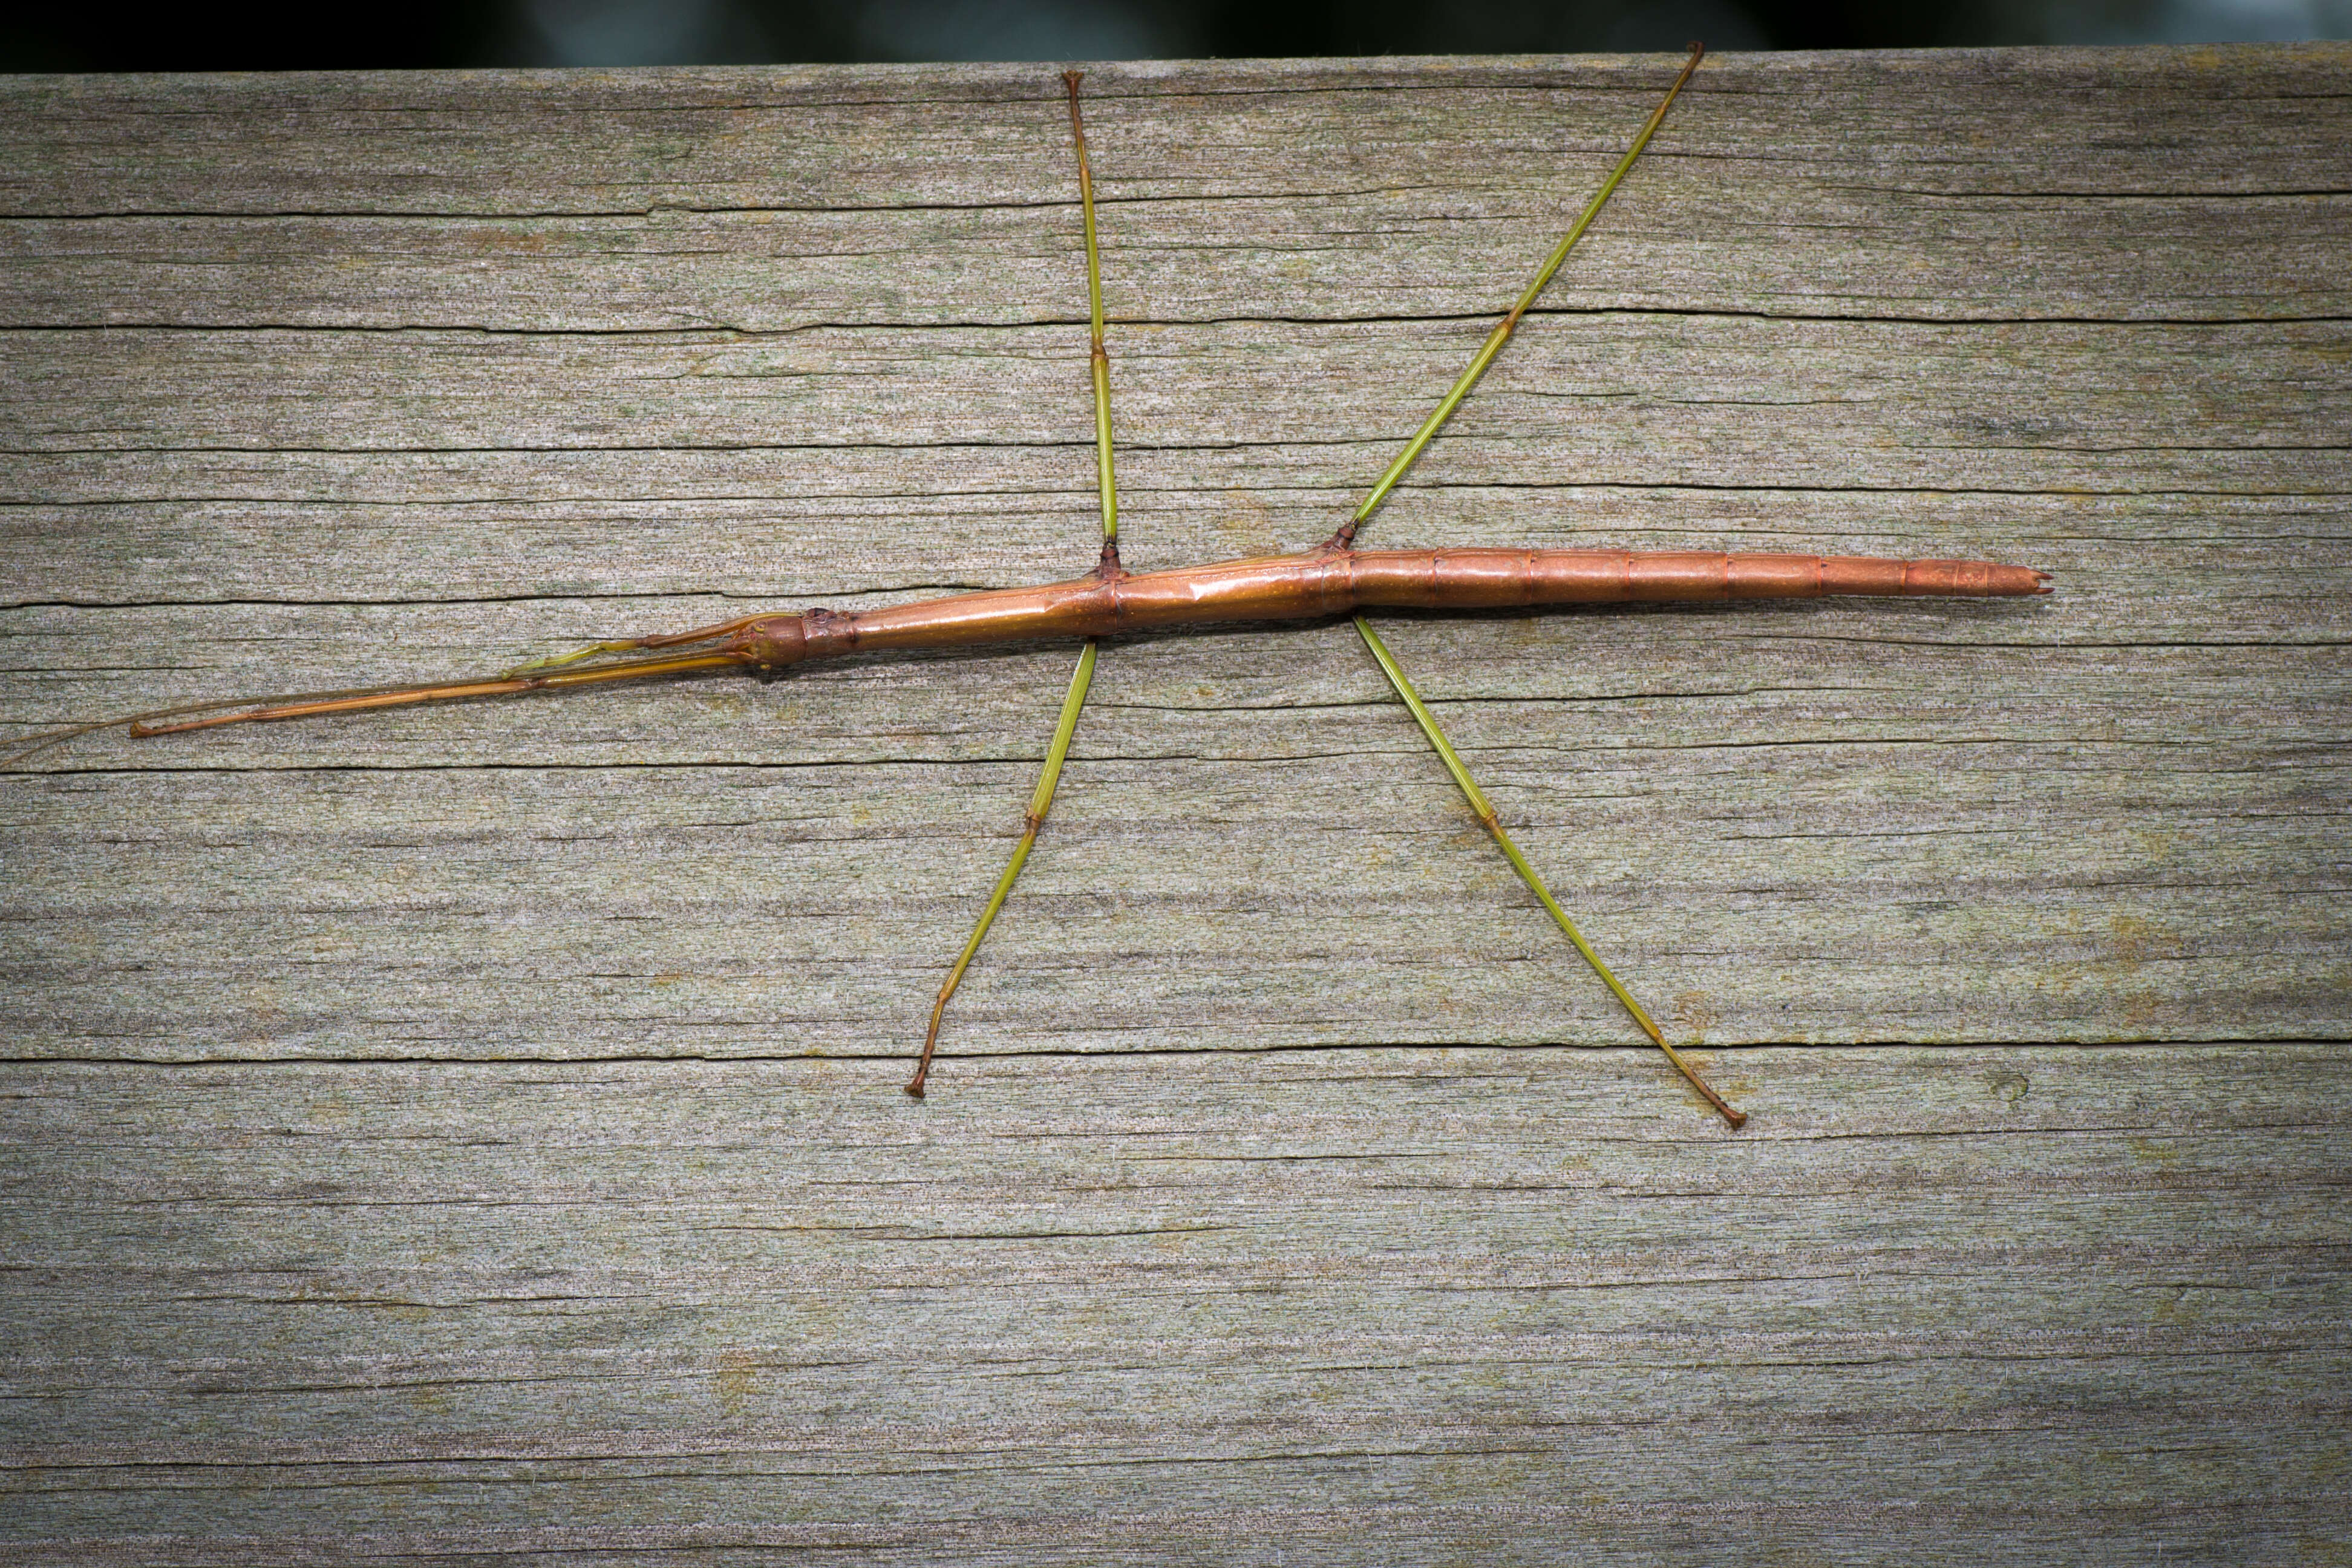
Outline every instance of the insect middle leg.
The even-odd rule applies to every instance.
[[[909,1096],[923,1098],[946,1008],[1025,864],[1048,814],[1090,684],[1097,656],[1097,641],[1087,639],[1066,693],[1047,755],[1026,812],[1023,832],[969,939],[938,991],[917,1068],[905,1089]],[[1108,361],[1094,195],[1079,102],[1081,72],[1064,72],[1083,216],[1090,318],[1090,366],[1096,425],[1097,471],[1103,542],[1096,574],[1114,578],[1123,574],[1118,552],[1118,505],[1114,469]]]

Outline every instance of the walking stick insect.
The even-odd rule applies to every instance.
[[[922,1096],[947,1005],[1029,855],[1053,799],[1104,636],[1229,622],[1281,622],[1352,615],[1356,629],[1513,868],[1648,1036],[1733,1128],[1745,1121],[1666,1041],[1655,1023],[1587,942],[1528,863],[1361,610],[1383,605],[1459,611],[1575,604],[1861,594],[2005,595],[2046,593],[2046,574],[1979,562],[1911,562],[1796,555],[1471,549],[1377,551],[1356,548],[1358,532],[1476,384],[1648,142],[1702,56],[1695,45],[1689,61],[1607,180],[1463,373],[1348,521],[1310,552],[1136,574],[1118,563],[1108,375],[1093,196],[1075,72],[1066,78],[1087,243],[1098,483],[1104,534],[1101,562],[1087,578],[1037,588],[995,591],[854,613],[761,614],[685,631],[609,640],[490,677],[439,683],[207,702],[37,736],[12,759],[79,733],[123,723],[138,737],[227,725],[731,668],[770,679],[796,664],[856,651],[962,647],[1064,637],[1086,640],[1017,847],[939,993],[908,1094]]]

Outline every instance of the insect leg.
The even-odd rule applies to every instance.
[[[1579,930],[1500,824],[1499,816],[1367,617],[1358,614],[1352,623],[1399,697],[1404,702],[1497,847],[1570,942],[1672,1064],[1735,1130],[1743,1124],[1747,1116],[1728,1104],[1666,1040],[1650,1015],[1614,974]],[[1695,43],[1687,63],[1625,153],[1501,321],[1490,332],[1470,363],[1372,488],[1349,521],[1327,542],[1326,550],[1349,550],[1360,529],[1466,398],[1660,126],[1669,107],[1697,67],[1704,50]]]
[[[917,1068],[905,1089],[908,1096],[923,1098],[945,1010],[1029,857],[1050,807],[1095,668],[1098,643],[1090,637],[1085,646],[1064,701],[1045,762],[1024,818],[1024,829],[968,941],[939,990]],[[1094,197],[1079,103],[1080,71],[1064,72],[1083,214],[1090,314],[1090,367],[1096,421],[1097,484],[1104,541],[1097,573],[1107,579],[1122,575],[1117,543],[1118,519],[1105,327]]]

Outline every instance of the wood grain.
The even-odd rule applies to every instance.
[[[0,1103],[16,1157],[1,1191],[18,1243],[9,1382],[27,1413],[5,1463],[25,1562],[653,1552],[689,1559],[833,1548],[877,1562],[1191,1559],[1766,1561],[2026,1559],[2104,1542],[2199,1561],[2326,1561],[2345,1459],[2345,1056],[2337,1047],[1727,1050],[1710,1065],[1758,1113],[1734,1138],[1667,1094],[1646,1050],[1375,1049],[1048,1058],[966,1063],[935,1105],[905,1100],[896,1063],[297,1064],[158,1068],[28,1064]]]
[[[2346,1131],[2352,591],[2352,49],[2315,47],[1710,58],[1587,245],[1367,539],[1380,544],[1686,545],[2015,560],[2060,574],[2043,604],[1820,603],[1389,622],[1388,634],[1522,842],[1604,952],[1755,1120],[1734,1138],[1668,1073],[1514,882],[1344,627],[1163,637],[1108,647],[1052,826],[952,1014],[931,1100],[895,1093],[935,986],[1017,829],[1071,655],[1047,647],[139,742],[93,736],[0,777],[1,1557],[37,1563],[395,1559],[1748,1563],[2347,1560]],[[0,83],[0,735],[204,697],[478,670],[593,636],[1066,576],[1093,560],[1083,263],[1057,76],[1040,67],[13,80]],[[1140,568],[1302,546],[1326,535],[1455,372],[1672,75],[1663,59],[1621,58],[1114,65],[1088,75],[1129,563]]]

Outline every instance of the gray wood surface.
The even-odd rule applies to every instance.
[[[1738,606],[1391,622],[1389,634],[1527,848],[1602,949],[1754,1120],[1731,1135],[1663,1067],[1508,874],[1344,626],[1207,634],[1108,646],[1052,826],[952,1015],[932,1099],[896,1093],[934,989],[1011,843],[1072,654],[1044,647],[140,742],[89,736],[0,776],[0,1557],[33,1563],[341,1561],[2320,1563],[2352,1561],[2352,1244],[2342,1149],[2352,1083],[2352,48],[2330,47],[1712,58],[1587,243],[1368,539],[1991,556],[2057,572],[2050,601]],[[1095,553],[1082,253],[1058,79],[1042,67],[0,81],[0,734],[212,696],[489,669],[593,636],[1075,574]],[[1128,65],[1088,76],[1130,566],[1298,548],[1325,536],[1443,388],[1647,111],[1672,65],[1627,58]]]

